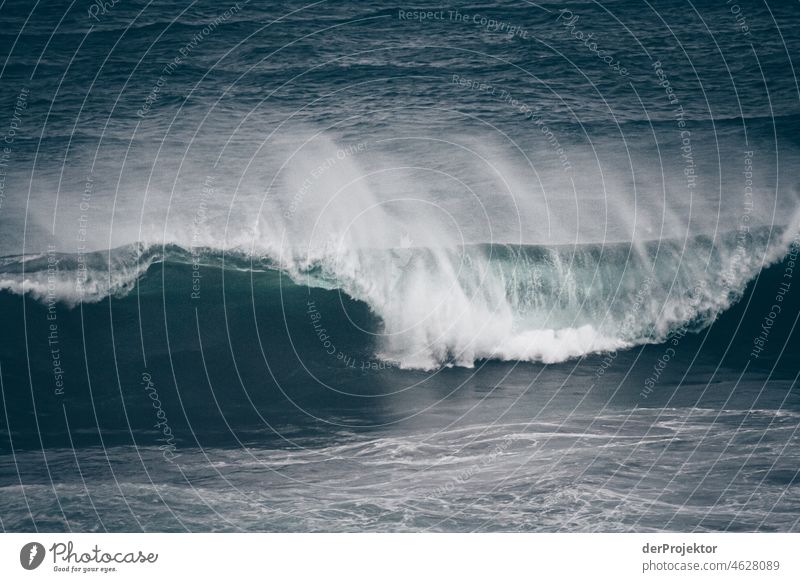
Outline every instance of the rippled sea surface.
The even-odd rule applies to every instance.
[[[509,1],[448,6],[368,2],[48,2],[0,4],[0,528],[9,531],[792,531],[800,530],[800,419],[797,258],[800,240],[800,86],[794,72],[800,47],[800,12],[791,3],[702,1],[537,3]]]

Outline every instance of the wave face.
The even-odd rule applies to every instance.
[[[798,237],[792,230],[764,228],[725,234],[715,241],[705,236],[683,241],[665,240],[646,243],[566,246],[474,245],[452,247],[346,248],[340,244],[269,254],[251,254],[239,249],[191,249],[137,245],[82,255],[49,253],[27,257],[7,257],[0,268],[0,286],[13,293],[27,293],[45,303],[61,302],[70,306],[128,294],[153,264],[163,262],[191,265],[198,278],[209,267],[254,271],[281,270],[297,285],[337,290],[366,305],[379,318],[377,357],[405,368],[431,369],[446,365],[472,367],[477,360],[490,359],[556,363],[591,353],[613,351],[643,344],[661,342],[678,330],[699,330],[709,325],[740,298],[747,284],[765,267],[791,253],[797,254]],[[279,301],[281,296],[254,297],[254,301]]]
[[[681,327],[704,328],[739,299],[747,283],[765,266],[783,257],[789,243],[786,236],[763,229],[747,237],[732,232],[716,243],[705,236],[689,241],[663,241],[637,245],[623,244],[558,247],[491,245],[453,249],[418,248],[316,254],[293,260],[284,266],[297,282],[342,289],[353,298],[366,302],[384,323],[381,356],[408,368],[433,368],[443,364],[471,366],[479,359],[521,360],[553,363],[591,353],[659,342]]]

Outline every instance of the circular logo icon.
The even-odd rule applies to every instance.
[[[44,559],[46,554],[44,546],[37,542],[29,542],[23,546],[20,552],[20,562],[23,568],[27,570],[33,570],[40,566]]]

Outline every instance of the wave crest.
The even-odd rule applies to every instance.
[[[0,288],[18,294],[27,293],[43,302],[59,301],[70,306],[128,293],[155,262],[164,262],[250,270],[281,269],[298,285],[337,289],[366,304],[381,319],[378,356],[406,368],[432,369],[444,365],[472,366],[482,359],[558,362],[595,352],[610,351],[663,341],[678,328],[697,330],[708,325],[740,298],[746,284],[764,268],[781,259],[797,238],[788,229],[753,229],[747,237],[732,232],[716,240],[706,237],[638,243],[592,244],[572,246],[470,245],[454,247],[403,247],[384,249],[363,249],[328,246],[256,254],[238,249],[186,249],[176,246],[150,246],[139,244],[83,255],[49,253],[0,259]]]

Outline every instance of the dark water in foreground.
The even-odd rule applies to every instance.
[[[355,334],[347,316],[368,331],[376,324],[366,308],[335,293],[290,285],[277,273],[204,270],[202,300],[187,302],[192,286],[191,266],[155,264],[130,296],[57,311],[64,393],[56,396],[47,331],[47,305],[7,294],[0,298],[6,329],[0,347],[3,382],[1,516],[5,530],[80,531],[335,530],[560,531],[675,530],[789,531],[799,528],[798,428],[800,401],[796,388],[797,351],[796,316],[777,321],[761,358],[748,359],[749,339],[769,307],[784,264],[766,270],[740,303],[705,331],[672,337],[677,341],[552,365],[481,362],[473,369],[446,368],[432,372],[398,370],[371,358],[369,334]],[[331,339],[350,362],[325,353],[307,312],[310,300],[323,315]],[[4,364],[27,359],[30,369]],[[253,312],[253,294],[261,299]]]

